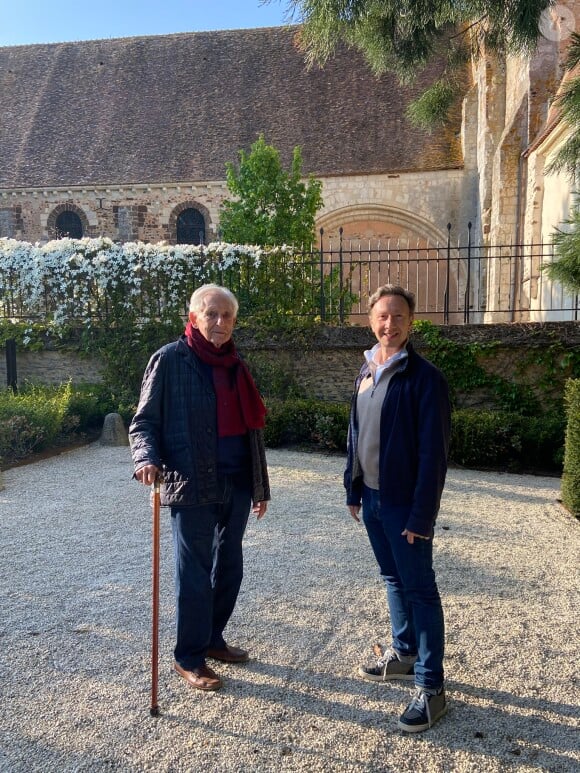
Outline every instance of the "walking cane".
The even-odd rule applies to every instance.
[[[152,641],[151,664],[151,697],[150,716],[159,716],[159,709],[157,701],[158,677],[158,643],[159,621],[159,575],[160,553],[160,487],[161,479],[157,474],[153,486],[153,517],[152,540]]]

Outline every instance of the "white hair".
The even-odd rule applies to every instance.
[[[206,296],[213,293],[220,293],[229,301],[232,306],[235,318],[237,317],[239,306],[237,298],[229,289],[213,283],[208,283],[197,288],[193,293],[190,299],[189,310],[195,313],[199,313],[204,310]]]

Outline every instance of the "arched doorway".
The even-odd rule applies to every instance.
[[[81,219],[78,214],[70,210],[64,210],[56,218],[54,227],[57,238],[66,238],[81,239],[83,236],[83,227]]]
[[[193,207],[188,207],[180,212],[176,220],[176,240],[177,244],[192,244],[194,245],[205,244],[205,221],[201,212]]]
[[[317,222],[317,234],[326,262],[342,275],[342,291],[348,291],[356,300],[351,313],[355,315],[351,321],[360,321],[366,313],[368,298],[376,288],[387,283],[404,285],[416,295],[417,315],[435,322],[444,321],[449,307],[459,311],[451,321],[461,321],[463,317],[462,305],[465,294],[467,266],[454,251],[451,263],[447,261],[447,235],[425,218],[414,212],[386,205],[367,204],[341,208],[324,214]]]

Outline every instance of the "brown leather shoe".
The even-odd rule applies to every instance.
[[[207,656],[213,659],[228,663],[241,663],[249,661],[249,654],[246,650],[225,644],[225,648],[216,649],[210,648],[207,652]]]
[[[174,662],[174,670],[191,686],[197,689],[208,691],[220,689],[223,685],[221,678],[209,667],[205,664],[191,670],[184,669],[176,662]]]

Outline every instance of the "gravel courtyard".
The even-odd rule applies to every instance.
[[[226,683],[223,690],[209,694],[192,690],[172,671],[173,621],[172,557],[168,514],[162,510],[159,718],[150,718],[151,517],[147,490],[133,481],[128,449],[95,444],[3,473],[6,489],[0,493],[2,570],[0,581],[0,771],[174,771],[396,771],[579,771],[580,767],[579,610],[580,525],[560,507],[558,479],[451,469],[436,530],[436,565],[446,615],[448,715],[429,732],[410,737],[397,730],[397,720],[413,689],[409,683],[372,684],[355,677],[356,666],[370,655],[373,641],[387,641],[388,620],[384,592],[364,530],[347,515],[342,488],[343,458],[281,450],[268,451],[274,499],[263,522],[250,521],[245,542],[246,574],[236,612],[227,632],[231,642],[251,649],[252,661],[242,666],[215,664]]]

